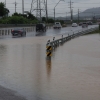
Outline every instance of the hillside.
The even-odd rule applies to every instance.
[[[84,11],[79,13],[80,19],[83,18],[93,18],[95,15],[95,18],[100,18],[100,7],[96,7],[98,8],[93,8],[87,9]],[[66,17],[56,17],[56,19],[66,20]],[[78,15],[78,14],[72,16],[74,17],[72,18],[77,19]],[[70,16],[67,16],[67,19],[70,19]]]
[[[95,16],[100,16],[100,7],[96,8],[92,8],[88,9],[83,12],[82,11],[79,15],[81,16],[79,17],[90,16],[88,17]],[[77,16],[77,15],[76,14],[76,16]]]

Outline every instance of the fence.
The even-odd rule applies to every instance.
[[[59,45],[64,43],[76,37],[84,35],[94,31],[98,29],[99,29],[99,27],[95,27],[95,28],[88,29],[80,32],[75,33],[71,35],[67,34],[69,35],[67,37],[63,37],[63,34],[62,37],[59,39],[55,40],[55,37],[53,37],[53,41],[50,42],[50,40],[47,41],[46,48],[48,47],[48,48],[51,47],[53,49],[48,50],[47,48],[46,50],[47,57],[48,56],[50,57],[52,54],[53,50],[59,46]],[[49,53],[51,55],[48,55]]]

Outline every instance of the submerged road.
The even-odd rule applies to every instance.
[[[89,25],[88,28],[82,28],[81,26],[75,27],[67,27],[60,29],[56,29],[50,28],[52,29],[47,29],[47,31],[45,32],[36,32],[35,30],[32,32],[27,32],[26,37],[31,37],[44,36],[53,36],[62,35],[66,35],[70,34],[70,35],[79,31],[82,31],[88,29],[93,28],[99,25]],[[10,35],[6,35],[8,36],[2,35],[4,36],[0,36],[0,38],[4,38],[2,39],[7,38],[12,38],[12,36]],[[8,29],[6,28],[1,28],[5,30],[6,29]],[[14,28],[7,28],[9,29],[13,29]]]
[[[46,57],[46,43],[48,39],[52,40],[53,36],[50,35],[46,36],[30,36],[18,38],[13,38],[9,37],[9,38],[0,39],[0,85],[1,85],[0,89],[5,90],[6,91],[0,93],[0,94],[5,93],[2,95],[0,95],[0,99],[3,100],[8,100],[7,98],[11,98],[9,100],[81,100],[99,100],[100,96],[100,34],[94,34],[96,35],[91,35],[81,36],[70,41],[65,43],[65,44],[58,47],[53,53],[51,60],[47,60]],[[60,35],[56,35],[56,38],[60,38],[62,34],[58,34]],[[17,99],[11,99],[15,97]],[[10,96],[5,94],[10,94]]]

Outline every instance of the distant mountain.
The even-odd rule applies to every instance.
[[[91,17],[96,16],[94,17],[99,16],[100,16],[100,7],[96,8],[91,8],[84,11],[80,13],[79,14],[80,17]],[[78,16],[78,14],[76,15],[73,17]]]
[[[79,13],[79,15],[80,19],[87,18],[93,18],[95,15],[95,18],[100,18],[100,7],[96,7],[98,8],[91,8]],[[56,19],[66,20],[66,17],[56,17]],[[77,19],[78,18],[78,14],[74,15],[73,14],[73,19]],[[67,19],[70,19],[70,16],[67,16]]]

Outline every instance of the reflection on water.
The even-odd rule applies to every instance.
[[[29,91],[34,92],[32,93],[40,91],[41,94],[40,88],[41,90],[41,65],[42,67],[41,62],[41,48],[39,44],[37,44],[35,49],[33,49],[34,45],[18,45],[8,46],[6,50],[5,46],[2,46],[1,44],[0,49],[0,73],[1,71],[0,76],[1,84],[7,87],[8,88],[10,88],[18,91],[23,94],[23,93],[27,93],[26,90]],[[34,90],[32,90],[33,88],[31,87],[34,87]],[[36,51],[35,53],[33,52]],[[30,95],[29,97],[31,97]]]
[[[7,55],[6,57],[7,53],[7,49],[6,45],[1,44],[0,47],[0,72],[1,76],[0,74],[0,80],[3,78],[1,77],[5,75],[5,73],[1,70],[4,70],[6,67]]]
[[[17,91],[20,94],[27,98],[27,100],[81,100],[99,100],[100,96],[100,42],[98,37],[97,35],[95,36],[86,36],[80,37],[76,39],[71,40],[71,41],[59,46],[59,48],[55,49],[55,50],[51,59],[45,59],[46,54],[46,50],[45,46],[44,39],[42,36],[43,40],[40,38],[35,40],[32,38],[27,39],[22,38],[18,39],[18,38],[7,41],[0,42],[0,85],[2,85],[7,88]]]
[[[51,61],[51,57],[47,57],[46,59],[46,63],[47,73],[48,79],[50,79],[51,73],[52,64]]]

